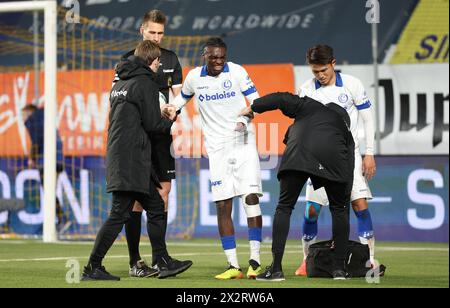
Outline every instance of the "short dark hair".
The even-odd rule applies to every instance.
[[[165,25],[167,20],[167,18],[165,14],[162,11],[158,10],[155,9],[150,11],[145,14],[142,21],[142,25],[144,25],[148,23],[149,22],[153,22],[159,24]]]
[[[206,48],[213,47],[223,48],[226,50],[227,50],[227,46],[225,42],[219,37],[210,37],[205,43],[203,49],[203,55],[206,51]]]
[[[161,52],[159,46],[155,43],[151,41],[147,40],[148,41],[143,41],[139,43],[135,50],[134,55],[144,60],[148,65],[152,64],[154,60],[161,56]]]
[[[22,108],[22,111],[31,111],[33,112],[37,110],[38,109],[36,105],[30,104],[27,105]]]
[[[324,65],[329,64],[335,60],[333,49],[333,48],[327,45],[321,44],[312,47],[308,49],[307,53],[306,58],[308,64],[317,64]]]

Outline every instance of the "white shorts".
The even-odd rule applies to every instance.
[[[256,194],[262,196],[261,172],[258,152],[255,144],[234,144],[236,145],[226,147],[223,149],[212,153],[208,153],[209,158],[211,186],[213,201],[220,201],[225,200],[239,196],[250,194]]]
[[[352,190],[351,195],[351,201],[361,199],[365,199],[369,200],[373,198],[372,194],[367,181],[362,172],[362,158],[358,148],[355,152],[355,159],[354,178]],[[314,190],[313,185],[309,179],[307,183],[306,194],[306,201],[314,202],[320,204],[324,206],[328,206],[329,204],[328,198],[324,187]]]

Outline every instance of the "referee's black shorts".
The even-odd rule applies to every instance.
[[[171,133],[167,134],[160,134],[152,136],[151,140],[152,154],[152,164],[155,171],[158,177],[161,182],[169,182],[176,177],[175,170],[175,158],[171,155],[172,143],[173,139]]]

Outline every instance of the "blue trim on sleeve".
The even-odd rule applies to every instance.
[[[184,99],[192,99],[190,98],[194,97],[194,93],[193,95],[187,95],[181,91],[181,94]]]
[[[257,92],[257,90],[255,86],[250,87],[248,90],[247,90],[241,93],[245,96],[247,96]]]
[[[358,110],[362,110],[367,109],[371,107],[371,103],[370,101],[366,101],[364,104],[358,105],[356,106]]]

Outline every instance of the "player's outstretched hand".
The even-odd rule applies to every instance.
[[[167,105],[161,106],[161,112],[162,116],[173,121],[176,117],[176,108],[174,105],[170,104],[165,104]]]
[[[240,116],[245,116],[250,118],[251,119],[255,118],[254,117],[254,113],[249,105],[248,107],[244,108],[239,115]]]

